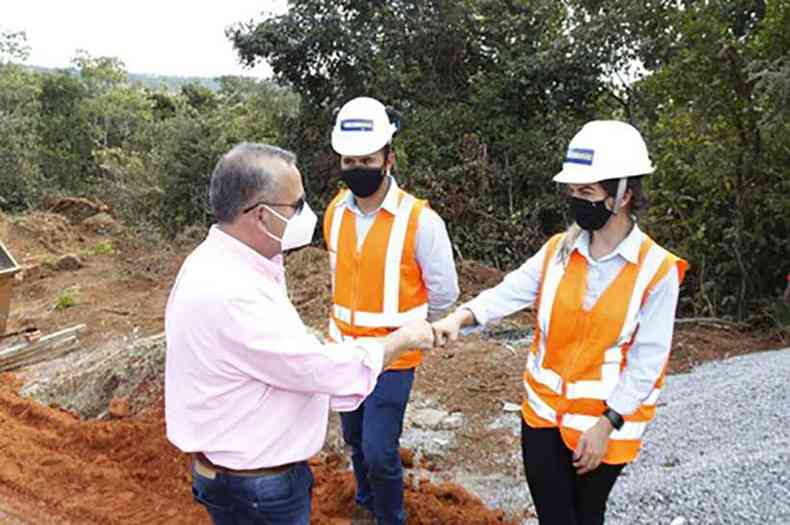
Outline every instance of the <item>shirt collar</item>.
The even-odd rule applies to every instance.
[[[636,223],[634,223],[632,230],[618,245],[618,246],[610,253],[595,262],[602,262],[617,256],[620,256],[630,263],[637,264],[639,260],[639,254],[644,235],[641,231]],[[589,252],[590,233],[584,229],[577,238],[572,248],[577,250],[590,261],[594,261]]]
[[[282,254],[278,254],[270,259],[260,254],[236,238],[222,231],[217,225],[213,225],[210,229],[207,240],[211,245],[221,246],[225,253],[266,276],[271,278],[277,282],[282,282],[284,278],[284,259]]]
[[[398,198],[399,188],[394,178],[391,175],[386,177],[389,181],[389,187],[381,206],[368,214],[362,212],[357,205],[356,200],[352,192],[348,190],[346,197],[340,204],[345,206],[358,215],[374,215],[381,209],[385,210],[393,215],[397,214],[398,204]]]

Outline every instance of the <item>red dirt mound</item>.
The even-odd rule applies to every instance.
[[[457,485],[449,483],[436,485],[425,480],[416,481],[410,473],[406,480],[405,502],[409,525],[474,525],[515,524],[515,522],[507,521],[503,512],[486,508],[478,498]],[[313,499],[313,516],[310,522],[319,525],[348,525],[354,508],[354,480],[351,471],[337,469],[335,465],[343,461],[333,461],[333,456],[329,456],[324,462],[313,462],[313,469],[316,481]]]
[[[84,421],[65,411],[49,408],[18,396],[10,386],[0,386],[0,499],[14,511],[35,523],[51,523],[54,515],[58,523],[125,524],[190,524],[209,523],[205,510],[192,502],[188,459],[166,441],[162,406],[140,418],[108,422]],[[409,478],[406,499],[411,525],[482,525],[506,523],[502,512],[487,509],[480,500],[457,486],[449,484],[436,485],[423,481],[416,484]],[[349,524],[353,507],[354,486],[351,472],[340,467],[342,458],[330,457],[325,460],[311,460],[316,479],[313,524]],[[6,376],[3,383],[13,383],[13,378]]]

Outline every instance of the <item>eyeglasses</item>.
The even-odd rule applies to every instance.
[[[305,195],[303,195],[294,203],[274,203],[263,201],[259,201],[242,210],[242,213],[245,214],[249,212],[262,205],[287,207],[294,208],[297,214],[300,214],[306,203]]]

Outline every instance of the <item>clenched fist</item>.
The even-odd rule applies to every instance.
[[[434,345],[434,332],[430,323],[424,320],[419,320],[408,323],[399,329],[408,340],[407,346],[411,348],[431,349]]]
[[[433,323],[433,328],[435,335],[435,346],[440,347],[444,347],[449,342],[456,341],[461,327],[465,325],[471,324],[474,320],[473,314],[468,310],[464,309],[460,309],[440,320]]]

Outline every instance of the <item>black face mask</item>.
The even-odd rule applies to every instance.
[[[574,197],[570,197],[570,207],[571,213],[576,223],[583,229],[589,231],[593,231],[601,229],[608,221],[613,214],[605,205],[606,198],[598,201],[591,201],[584,199]]]
[[[374,194],[381,185],[384,177],[383,168],[353,168],[355,169],[343,170],[341,173],[341,177],[354,195],[361,198],[365,198]]]

